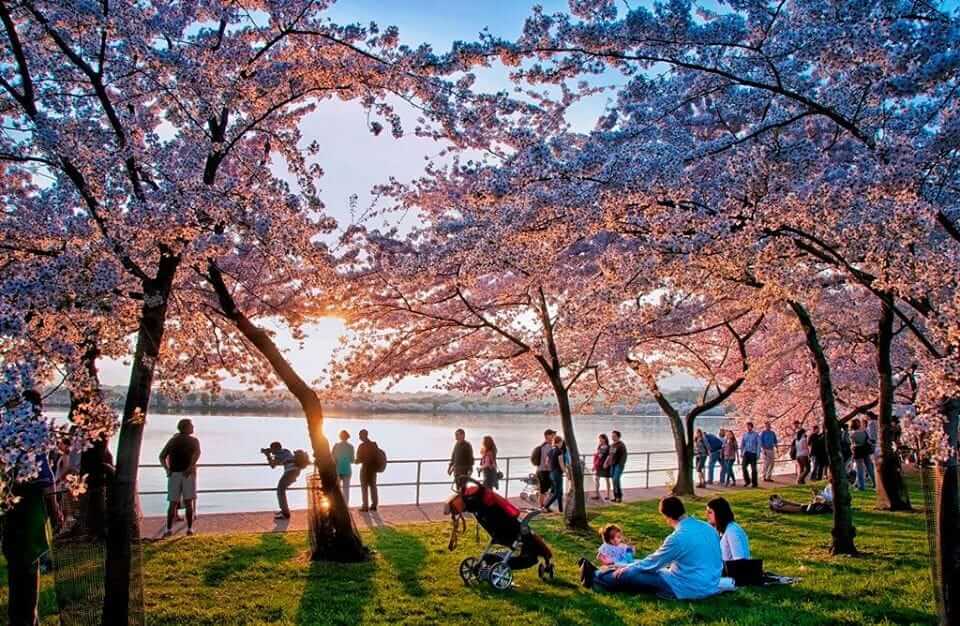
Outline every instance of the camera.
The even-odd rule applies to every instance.
[[[260,450],[261,454],[267,455],[271,453],[272,452],[270,448],[261,448]]]

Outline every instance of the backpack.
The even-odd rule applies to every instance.
[[[531,464],[535,466],[539,467],[542,461],[542,448],[543,444],[539,444],[532,450],[530,458]]]
[[[378,474],[384,472],[387,466],[387,456],[384,450],[377,447],[376,452],[376,461],[375,470]]]
[[[797,452],[796,441],[795,439],[791,444],[789,450],[789,456],[791,460],[796,460],[797,456]]]
[[[307,452],[301,449],[299,449],[294,451],[294,463],[301,471],[310,465],[310,458]]]

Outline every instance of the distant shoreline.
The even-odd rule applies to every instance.
[[[437,410],[424,408],[420,409],[409,407],[393,409],[358,409],[339,407],[332,407],[325,411],[325,416],[338,418],[347,417],[382,415],[386,416],[411,414],[424,416],[479,415],[504,416],[509,415],[539,417],[553,416],[550,412],[519,409],[515,410],[483,408],[455,407],[446,410],[442,407]],[[267,407],[262,408],[254,407],[151,407],[148,413],[166,415],[190,415],[286,418],[303,419],[303,413],[295,409]],[[610,412],[592,412],[588,413],[576,413],[575,416],[611,416],[631,418],[665,417],[664,413]],[[730,419],[730,414],[703,414],[697,419]],[[66,411],[70,406],[60,403],[48,403],[47,407]],[[119,411],[123,407],[113,407]]]

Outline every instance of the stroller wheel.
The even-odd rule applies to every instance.
[[[477,570],[478,562],[475,557],[468,557],[460,563],[459,570],[459,574],[465,585],[469,586],[477,582]]]
[[[501,591],[508,589],[512,584],[513,576],[511,568],[506,563],[497,563],[490,569],[489,576],[489,581],[492,587]]]
[[[554,568],[553,564],[541,563],[538,568],[538,574],[541,579],[545,581],[552,581],[554,577]]]

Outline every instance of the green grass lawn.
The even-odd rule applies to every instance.
[[[473,521],[455,552],[447,552],[448,526],[433,524],[381,529],[363,533],[378,555],[368,563],[348,565],[312,563],[306,559],[307,542],[304,533],[193,537],[150,544],[144,548],[146,624],[552,624],[652,624],[677,623],[754,624],[882,624],[935,623],[923,515],[874,512],[872,493],[856,496],[859,557],[831,557],[827,550],[831,517],[778,516],[766,508],[767,492],[731,494],[738,520],[748,532],[754,554],[765,560],[767,570],[803,579],[790,587],[743,589],[701,602],[659,600],[649,596],[593,593],[578,587],[576,561],[582,555],[593,555],[597,540],[564,532],[555,518],[533,523],[557,553],[557,581],[541,582],[533,568],[515,574],[516,589],[501,593],[484,586],[465,588],[456,573],[460,560],[483,549],[475,540]],[[618,522],[642,552],[654,549],[667,533],[653,501],[609,508],[592,517],[592,525]],[[43,624],[57,624],[51,577],[44,577]],[[804,501],[807,488],[785,488],[783,496]],[[688,510],[703,518],[703,501],[687,501]],[[0,606],[6,612],[5,571]],[[913,492],[914,503],[923,506],[919,492]]]

